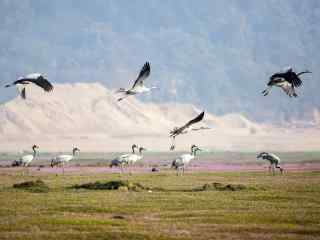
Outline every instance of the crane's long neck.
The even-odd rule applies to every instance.
[[[196,156],[196,152],[200,149],[194,148],[191,150],[191,155],[194,156]]]
[[[193,156],[195,156],[195,152],[194,151],[192,147],[190,155],[191,154]]]
[[[296,75],[298,76],[308,73],[313,73],[307,70],[305,71],[300,72]]]
[[[35,157],[37,153],[34,147],[33,149],[33,157]]]
[[[74,149],[73,148],[72,155],[75,156],[75,154],[76,150]]]

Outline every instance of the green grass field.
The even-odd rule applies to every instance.
[[[185,176],[177,177],[173,171],[163,171],[159,173],[144,173],[132,175],[106,174],[91,174],[87,173],[62,175],[49,174],[33,171],[29,176],[22,176],[20,171],[8,171],[4,167],[0,172],[0,239],[143,239],[309,239],[320,239],[320,172],[313,171],[299,172],[289,172],[282,176],[278,175],[272,176],[265,172],[232,172],[204,173],[188,172]],[[161,191],[154,191],[96,190],[74,189],[69,187],[78,184],[99,181],[118,180],[120,179],[140,183],[146,187],[161,188]],[[240,191],[191,191],[194,189],[211,182],[242,184],[250,188]],[[21,189],[12,188],[13,184],[38,179],[43,181],[50,187],[48,192],[36,193]]]

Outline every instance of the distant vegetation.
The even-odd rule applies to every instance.
[[[147,100],[190,102],[217,114],[233,112],[241,112],[251,119],[263,121],[287,121],[291,118],[310,118],[314,108],[319,107],[320,97],[318,93],[320,74],[317,70],[320,63],[320,33],[318,24],[320,20],[320,5],[318,0],[250,1],[221,1],[203,0],[200,4],[196,1],[120,1],[31,1],[10,0],[0,2],[0,85],[10,82],[19,76],[31,72],[44,72],[54,82],[86,82],[99,81],[110,87],[126,86],[129,80],[133,81],[137,72],[145,61],[150,61],[152,70],[148,82],[161,88],[156,92],[143,98]],[[299,98],[293,102],[279,91],[274,91],[270,98],[262,98],[260,94],[270,74],[288,65],[292,65],[299,70],[310,69],[313,73],[299,91]],[[1,89],[0,101],[9,98],[8,93]],[[10,95],[16,95],[15,90],[11,90]]]

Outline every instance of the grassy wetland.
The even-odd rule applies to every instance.
[[[88,171],[88,162],[80,160],[77,171],[67,171],[63,176],[60,171],[50,172],[47,165],[37,169],[36,163],[23,175],[22,168],[0,167],[0,239],[170,239],[320,239],[320,176],[318,154],[307,155],[289,154],[284,155],[293,163],[284,162],[284,166],[290,169],[283,175],[272,176],[266,170],[266,163],[250,168],[255,160],[248,154],[243,156],[248,169],[230,168],[208,171],[199,167],[208,165],[211,157],[205,156],[197,162],[198,166],[192,164],[184,176],[176,176],[175,172],[168,167],[163,167],[169,157],[158,157],[164,162],[159,163],[160,172],[140,171],[145,166],[138,166],[132,175],[127,173],[120,175],[116,170],[111,172]],[[81,184],[109,183],[111,181],[120,181],[142,187],[134,188],[122,186],[116,190],[80,188]],[[214,183],[223,186],[242,186],[239,188],[224,188],[218,189],[202,187]],[[227,162],[228,156],[218,155],[213,164]],[[241,164],[237,160],[233,158],[233,164]],[[2,163],[7,160],[2,156]],[[295,160],[294,156],[303,160]]]

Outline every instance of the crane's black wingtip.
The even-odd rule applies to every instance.
[[[150,62],[147,61],[144,65],[144,69],[145,68],[149,70],[150,70]]]

